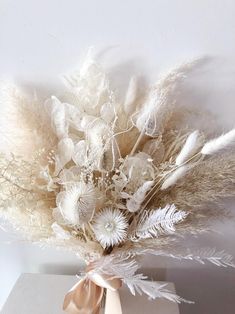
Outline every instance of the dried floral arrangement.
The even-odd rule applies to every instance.
[[[185,108],[177,107],[174,100],[178,85],[187,79],[187,75],[201,60],[184,64],[174,69],[162,77],[155,86],[139,95],[137,79],[131,78],[124,101],[120,101],[110,87],[109,80],[99,64],[88,56],[80,71],[65,77],[66,91],[59,99],[54,96],[42,103],[35,97],[26,96],[15,87],[7,84],[1,86],[0,99],[2,113],[0,118],[1,142],[0,173],[1,186],[0,217],[9,222],[28,239],[41,245],[49,245],[71,251],[86,261],[90,268],[85,274],[86,279],[96,275],[109,277],[109,283],[115,278],[127,285],[133,293],[145,293],[151,298],[163,297],[176,302],[183,301],[180,297],[168,291],[164,285],[146,279],[143,274],[136,273],[140,266],[137,257],[141,255],[150,254],[173,258],[195,260],[201,263],[208,261],[220,266],[234,266],[231,256],[223,252],[217,252],[213,249],[204,249],[194,252],[187,249],[183,252],[180,243],[183,235],[200,233],[208,229],[210,220],[224,216],[224,211],[203,210],[203,205],[234,194],[235,162],[234,155],[230,149],[235,139],[235,129],[212,139],[204,132],[181,126],[180,120],[185,118]]]

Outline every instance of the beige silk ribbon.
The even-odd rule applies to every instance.
[[[71,314],[101,314],[101,305],[104,294],[104,290],[107,289],[105,304],[105,314],[122,314],[120,299],[118,291],[122,284],[121,279],[105,275],[100,275],[94,271],[90,265],[87,269],[87,274],[85,278],[81,279],[66,295],[64,301],[63,308],[66,313]]]

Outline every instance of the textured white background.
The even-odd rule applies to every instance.
[[[152,81],[158,77],[159,73],[182,61],[202,55],[211,56],[210,66],[200,72],[194,82],[194,87],[186,98],[196,105],[202,105],[214,111],[219,117],[225,130],[234,125],[235,107],[235,1],[231,0],[127,0],[123,1],[103,0],[39,0],[0,0],[0,79],[11,79],[27,90],[34,88],[42,95],[46,96],[59,90],[62,86],[59,76],[80,64],[89,46],[95,46],[101,60],[113,79],[113,85],[122,90],[131,74],[146,76]],[[146,261],[146,266],[166,268],[161,274],[163,279],[175,281],[177,292],[189,299],[197,300],[196,306],[182,306],[182,313],[199,314],[231,314],[235,312],[235,271],[229,270],[219,270],[213,267],[202,268],[195,264],[175,262],[171,263],[152,259]],[[16,237],[0,232],[0,308],[20,272],[29,272],[76,273],[79,262],[71,255],[49,250],[41,250],[28,244],[18,242]],[[223,234],[204,237],[200,240],[201,244],[226,249],[235,254],[234,241],[235,222],[231,221],[218,223],[218,229]],[[228,205],[235,210],[232,200]]]

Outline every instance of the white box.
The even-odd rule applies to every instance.
[[[0,314],[64,314],[62,308],[64,297],[68,290],[77,282],[77,278],[73,276],[55,275],[39,274],[22,274],[17,281],[4,306]],[[120,297],[122,305],[123,314],[151,314],[155,313],[168,314],[179,314],[178,305],[174,303],[161,299],[150,301],[144,296],[132,296],[127,287],[120,288]],[[172,291],[175,291],[173,284],[169,282],[168,289]]]

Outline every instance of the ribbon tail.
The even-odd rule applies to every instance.
[[[121,305],[120,296],[118,290],[112,290],[108,289],[106,290],[106,294],[105,309],[104,314],[122,314],[122,309]]]
[[[65,297],[63,307],[64,311],[69,314],[100,314],[100,310],[104,292],[104,288],[97,285],[92,281],[87,278],[82,279],[69,291]]]

